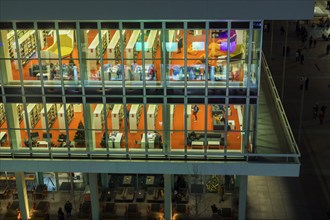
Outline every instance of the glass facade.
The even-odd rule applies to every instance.
[[[10,138],[2,141],[0,150],[34,151],[56,153],[95,152],[106,155],[114,152],[121,154],[159,156],[171,155],[186,156],[201,153],[221,157],[253,152],[260,75],[261,31],[261,21],[223,22],[162,22],[17,22],[10,23],[13,29],[1,27],[0,68],[1,98],[0,112],[1,120],[1,132]]]

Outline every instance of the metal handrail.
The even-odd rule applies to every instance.
[[[281,99],[276,88],[275,82],[274,81],[270,70],[265,57],[264,53],[262,53],[262,66],[264,69],[264,73],[266,73],[266,76],[269,87],[275,102],[275,105],[278,111],[277,111],[282,122],[285,128],[284,131],[289,139],[290,141],[290,145],[296,154],[300,157],[301,155],[293,134],[291,127],[286,116],[285,111],[282,104]]]

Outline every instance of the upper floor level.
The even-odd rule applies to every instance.
[[[171,21],[135,22],[0,22],[1,34],[0,60],[1,70],[0,84],[4,85],[3,94],[16,96],[23,95],[37,96],[42,94],[47,95],[78,95],[82,94],[98,96],[102,95],[139,95],[152,96],[156,95],[165,96],[177,95],[186,96],[257,96],[260,70],[260,57],[262,41],[262,21],[209,22],[201,21],[195,22],[189,21],[175,22]]]

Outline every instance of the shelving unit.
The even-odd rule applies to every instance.
[[[55,104],[48,104],[46,105],[47,113],[48,114],[46,115],[44,107],[43,109],[42,107],[41,114],[42,127],[45,131],[46,127],[46,117],[47,115],[48,120],[48,126],[50,129],[53,125],[57,117],[57,109]]]
[[[127,44],[126,49],[126,59],[136,59],[138,51],[135,50],[135,45],[137,40],[139,36],[141,31],[139,30],[134,30]]]
[[[115,104],[112,111],[111,115],[112,119],[112,129],[115,130],[119,130],[124,117],[123,104]]]
[[[101,132],[101,129],[103,129],[105,125],[104,112],[103,104],[98,104],[95,109],[93,113],[94,130],[95,129],[99,130],[96,132]],[[106,117],[107,117],[111,109],[111,105],[107,104],[106,105]]]
[[[132,104],[131,107],[129,115],[129,121],[130,129],[130,133],[136,133],[138,128],[138,125],[140,121],[141,115],[143,109],[143,105],[141,104]]]
[[[147,125],[148,130],[155,130],[156,120],[158,113],[158,105],[154,104],[149,104],[148,110],[147,113]]]
[[[9,51],[9,55],[13,60],[14,56],[14,52],[16,48],[15,47],[15,35],[13,30],[7,33],[8,47]],[[17,33],[18,39],[22,37],[24,34],[28,32],[28,30],[17,30]]]
[[[62,106],[58,112],[59,125],[59,129],[63,132],[65,131],[65,121],[64,116],[65,118],[64,109],[64,105],[62,105]],[[68,126],[70,124],[73,119],[74,115],[74,108],[73,104],[66,104],[66,114]]]
[[[19,122],[20,124],[23,120],[23,112],[24,112],[23,108],[23,104],[16,104],[18,117]]]
[[[152,59],[154,59],[157,51],[158,45],[158,40],[156,40],[157,38],[158,31],[156,30],[151,30],[148,37],[147,42],[148,50],[146,50],[145,55],[145,59],[146,59],[145,63],[148,64],[152,64]]]
[[[0,126],[4,125],[3,124],[6,120],[5,111],[4,104],[0,103]]]
[[[39,120],[40,120],[41,114],[40,115],[42,104],[29,104],[27,107],[27,109],[28,121],[25,117],[25,113],[23,113],[24,123],[28,122],[29,127],[30,129],[35,127]],[[25,129],[26,127],[27,129],[27,124],[25,124]]]
[[[120,42],[120,32],[118,29],[113,36],[107,48],[107,58],[113,60],[109,60],[109,63],[112,65],[116,65],[115,60],[119,60],[121,59]],[[124,29],[122,33],[124,45],[122,46],[125,47],[126,45],[126,38],[125,31]]]
[[[95,70],[97,67],[97,60],[100,59],[100,51],[99,44],[100,46],[99,39],[99,35],[97,34],[88,48],[87,58],[94,59],[95,59],[92,63],[92,59],[88,62],[91,70]],[[102,54],[104,53],[107,48],[109,41],[109,31],[107,30],[103,30],[102,32],[101,30],[102,48]]]

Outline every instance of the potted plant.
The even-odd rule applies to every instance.
[[[78,147],[85,147],[85,131],[84,126],[81,120],[78,125],[78,129],[75,134],[74,138],[75,146]]]

